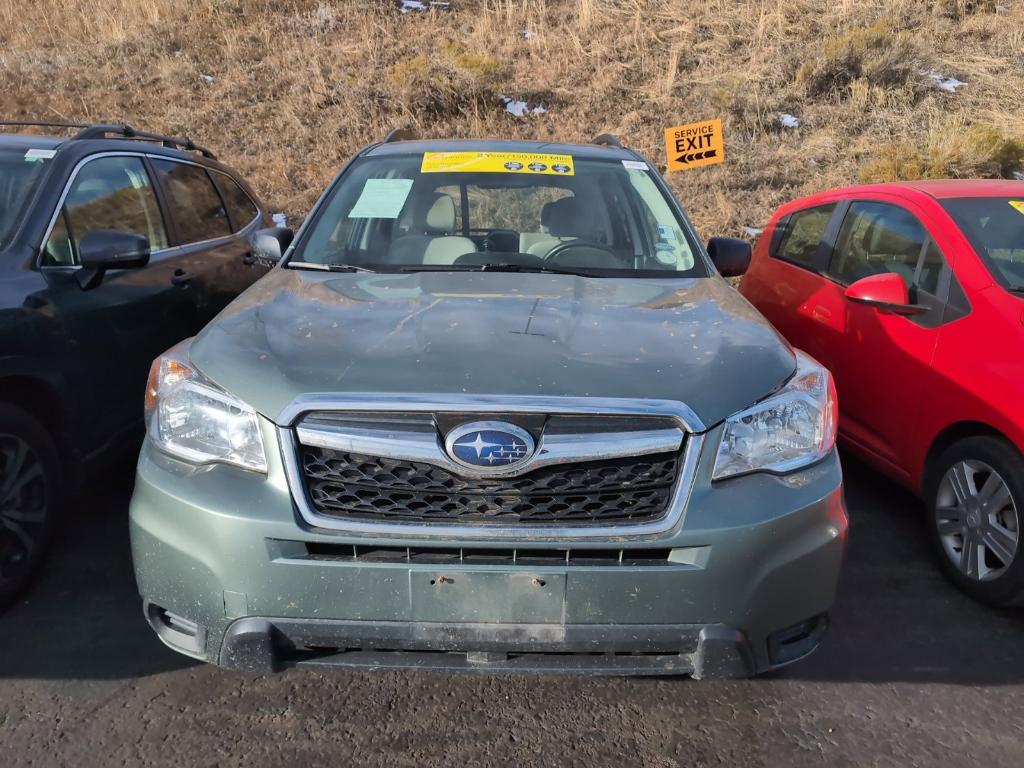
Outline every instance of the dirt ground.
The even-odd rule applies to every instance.
[[[973,604],[945,583],[925,553],[917,500],[847,458],[847,494],[852,522],[850,551],[832,628],[820,651],[781,674],[745,682],[696,682],[688,680],[454,675],[427,672],[331,673],[290,672],[268,677],[239,675],[192,662],[162,647],[142,619],[131,572],[125,521],[131,476],[112,478],[95,497],[79,499],[46,578],[26,601],[0,620],[0,764],[7,766],[102,766],[152,764],[181,766],[440,765],[730,766],[1018,766],[1024,753],[1024,613],[998,612]]]

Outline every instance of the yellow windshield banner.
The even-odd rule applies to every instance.
[[[1019,212],[1024,214],[1024,201],[1009,201],[1009,204]]]
[[[571,176],[575,174],[572,155],[514,152],[424,152],[420,173],[505,173],[560,175]]]

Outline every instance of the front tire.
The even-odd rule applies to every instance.
[[[1024,602],[1024,543],[1020,542],[1024,518],[1024,459],[1012,445],[997,437],[979,436],[961,440],[949,447],[929,466],[925,486],[925,499],[928,512],[928,528],[933,548],[943,571],[956,586],[975,599],[991,605],[1002,606]]]
[[[60,466],[54,442],[44,427],[23,409],[0,403],[0,613],[9,607],[33,581],[44,559],[50,539],[60,486]]]

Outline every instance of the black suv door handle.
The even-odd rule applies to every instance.
[[[244,265],[250,266],[254,265],[257,260],[255,255],[251,253],[246,253],[242,259]]]
[[[177,268],[171,278],[171,283],[176,286],[183,286],[188,284],[193,279],[193,275],[187,273]]]

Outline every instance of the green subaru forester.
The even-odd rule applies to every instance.
[[[830,373],[786,342],[721,276],[742,274],[751,254],[746,242],[713,237],[706,250],[664,182],[644,158],[605,135],[589,146],[495,141],[417,141],[399,133],[358,153],[328,188],[295,238],[285,229],[262,230],[252,241],[256,252],[280,264],[194,337],[154,362],[146,395],[148,429],[131,506],[132,552],[146,616],[161,640],[177,651],[234,669],[265,672],[293,666],[412,667],[491,671],[564,671],[611,674],[688,674],[698,678],[748,676],[792,662],[815,649],[828,623],[848,529],[835,437],[836,401]]]

